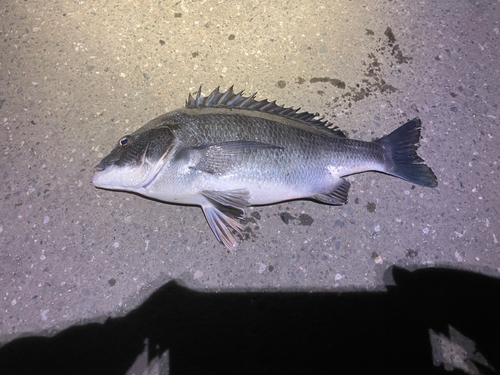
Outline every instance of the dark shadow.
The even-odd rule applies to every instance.
[[[388,292],[240,293],[196,293],[171,281],[159,289],[138,308],[122,318],[109,319],[106,323],[74,326],[50,338],[28,337],[15,340],[0,348],[0,374],[125,374],[144,349],[144,340],[148,338],[149,360],[169,350],[170,374],[360,374],[450,374],[442,366],[434,366],[430,334],[445,343],[455,330],[462,334],[447,348],[457,349],[465,364],[465,372],[455,370],[450,373],[475,373],[490,374],[500,367],[500,280],[469,272],[446,269],[425,269],[412,272],[394,267],[391,271],[396,285],[387,287]]]

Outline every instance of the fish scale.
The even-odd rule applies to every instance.
[[[220,92],[218,88],[207,96],[203,96],[200,89],[194,98],[190,93],[185,108],[166,113],[152,120],[131,134],[122,137],[113,149],[94,169],[94,185],[99,188],[128,191],[167,202],[201,206],[216,238],[233,252],[239,244],[234,234],[243,230],[239,222],[248,206],[269,204],[292,199],[310,198],[327,204],[338,205],[346,203],[350,184],[344,177],[352,174],[369,171],[382,172],[422,186],[435,187],[438,180],[432,171],[417,154],[420,138],[421,120],[413,119],[386,136],[371,142],[349,139],[333,124],[317,119],[317,115],[278,105],[274,102],[255,100],[255,94],[247,97],[242,92],[235,93],[232,87],[225,92]]]

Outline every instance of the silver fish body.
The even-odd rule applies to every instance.
[[[223,94],[217,89],[208,96],[203,98],[200,91],[195,99],[190,94],[185,108],[167,113],[151,121],[130,135],[123,136],[110,154],[95,167],[94,185],[100,188],[129,191],[167,202],[182,204],[200,205],[215,236],[233,252],[239,244],[232,230],[239,232],[243,228],[239,222],[247,206],[270,204],[291,199],[310,198],[327,204],[338,205],[346,203],[349,185],[344,176],[367,171],[383,172],[423,186],[437,187],[437,179],[431,170],[416,153],[419,144],[421,123],[418,118],[410,121],[383,138],[370,142],[349,139],[339,130],[326,122],[315,120],[315,115],[277,105],[273,102],[254,100],[255,95],[248,97],[234,93],[232,87]]]

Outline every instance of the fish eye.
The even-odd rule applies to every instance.
[[[125,147],[130,144],[132,140],[131,140],[130,136],[127,136],[123,137],[123,138],[119,140],[119,144],[121,147]]]

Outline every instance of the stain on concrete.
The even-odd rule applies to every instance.
[[[313,224],[314,220],[310,215],[304,214],[300,214],[298,219],[299,219],[298,225],[306,226],[310,226]]]
[[[240,241],[247,241],[252,239],[256,239],[258,236],[257,232],[260,228],[257,221],[261,220],[261,216],[259,212],[255,211],[251,212],[249,217],[245,217],[244,219],[240,220],[240,223],[245,226],[245,227],[241,233],[233,232]]]
[[[387,27],[385,33],[384,31],[384,35],[386,35],[390,44],[394,43],[396,40],[396,39],[392,30],[390,27]]]
[[[295,217],[294,217],[287,212],[283,212],[279,214],[280,217],[283,222],[288,225],[290,221],[291,220],[295,220]]]
[[[277,87],[282,89],[286,87],[286,82],[281,80],[277,82],[276,85]]]
[[[408,63],[411,59],[412,60],[414,59],[412,57],[404,56],[398,44],[396,44],[393,48],[391,52],[392,56],[394,56],[398,64]]]
[[[255,219],[260,220],[261,218],[261,216],[259,212],[255,211],[253,212],[251,212],[250,216],[254,217]]]
[[[341,89],[345,89],[347,87],[346,86],[345,82],[335,78],[325,77],[314,77],[310,79],[310,83],[315,83],[320,82],[329,83],[334,86]]]
[[[305,214],[301,214],[297,217],[291,215],[290,213],[286,212],[280,212],[279,215],[281,219],[287,225],[292,221],[298,220],[295,224],[296,225],[306,226],[310,226],[313,224],[314,220],[310,215]]]
[[[310,84],[319,83],[329,83],[338,88],[347,90],[343,94],[334,98],[332,102],[327,103],[327,106],[334,108],[351,108],[353,103],[356,103],[374,94],[379,93],[385,95],[395,93],[399,91],[396,87],[388,83],[384,78],[385,73],[382,68],[383,67],[378,55],[384,55],[388,50],[393,60],[386,63],[389,68],[393,68],[395,63],[400,65],[409,62],[413,57],[405,56],[397,43],[394,45],[396,38],[392,30],[389,26],[383,34],[388,38],[384,40],[379,39],[381,45],[372,52],[367,54],[368,60],[362,61],[362,65],[366,66],[363,79],[358,83],[353,86],[347,86],[345,82],[337,78],[323,77],[314,77],[309,80]],[[295,83],[301,84],[306,81],[300,76]],[[372,30],[367,30],[367,35],[372,36],[375,34]],[[336,117],[335,113],[330,116]],[[323,95],[319,91],[318,95]],[[388,60],[385,57],[384,61]]]

